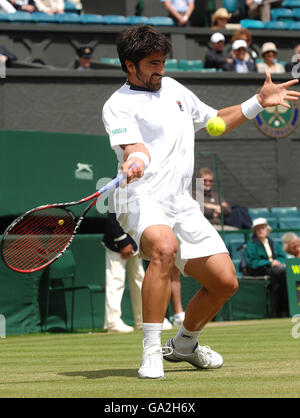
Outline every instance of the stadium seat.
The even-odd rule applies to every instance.
[[[242,28],[249,29],[264,29],[264,24],[262,21],[253,19],[244,19],[240,21]]]
[[[199,71],[203,69],[203,61],[201,60],[184,60],[182,59],[178,61],[178,67],[186,71]]]
[[[101,63],[105,64],[114,65],[120,67],[121,64],[119,58],[111,58],[101,57],[100,60]]]
[[[273,217],[284,218],[288,217],[290,218],[299,217],[300,215],[300,213],[297,207],[274,207],[270,209],[271,216]]]
[[[62,14],[57,14],[56,17],[56,21],[57,23],[68,24],[76,24],[81,23],[81,17],[76,13],[66,13]]]
[[[168,17],[149,17],[149,19],[148,24],[154,26],[173,26],[175,25],[172,19]]]
[[[265,217],[269,225],[272,229],[273,230],[278,228],[279,223],[278,218],[273,217],[269,216],[270,217]]]
[[[235,13],[238,9],[239,4],[238,0],[223,0],[223,7],[230,13]]]
[[[149,19],[148,17],[140,16],[128,16],[129,24],[133,25],[140,24],[149,24]]]
[[[91,327],[93,331],[95,330],[94,311],[93,298],[93,294],[105,292],[105,288],[97,285],[75,285],[76,263],[72,252],[69,248],[58,260],[49,266],[46,273],[47,281],[46,308],[44,323],[43,326],[45,332],[48,328],[48,321],[50,301],[51,294],[54,292],[71,292],[72,297],[71,316],[71,333],[74,329],[74,301],[75,291],[80,290],[88,290],[90,295],[91,323]],[[69,280],[70,285],[64,286],[65,280]],[[67,322],[65,326],[68,326]]]
[[[23,22],[33,22],[33,18],[31,13],[18,11],[14,13],[9,13],[9,21],[12,22],[18,22],[16,23]]]
[[[300,217],[282,217],[284,218],[279,218],[279,228],[282,229],[286,229],[291,230],[296,229],[300,229]]]
[[[264,22],[264,28],[268,30],[288,30],[288,27],[290,23],[281,21],[266,21],[268,22]]]
[[[50,15],[46,13],[40,12],[36,12],[32,14],[33,20],[36,23],[56,23],[56,16],[54,15]]]
[[[70,1],[66,0],[64,2],[64,9],[65,13],[72,12],[72,13],[76,13],[80,10],[77,9],[75,4]]]
[[[179,67],[178,66],[178,60],[176,59],[167,59],[165,63],[165,70],[168,71],[168,70],[171,71],[178,71]]]
[[[291,30],[299,31],[300,29],[300,22],[298,21],[292,21],[294,22],[290,22],[288,26],[288,29]]]
[[[270,217],[270,212],[268,208],[248,208],[249,216],[250,216],[252,220],[256,218],[263,217],[263,218]]]
[[[0,13],[0,21],[3,22],[8,22],[10,21],[9,16],[11,14],[5,13]]]
[[[275,9],[271,9],[271,20],[276,21],[280,20],[281,21],[293,20],[294,18],[294,14],[292,9],[284,8],[273,8]]]
[[[217,72],[216,68],[204,68],[200,70],[201,72],[206,73],[213,73]]]
[[[104,24],[113,25],[128,25],[129,23],[129,21],[127,17],[120,15],[104,15],[103,18],[103,22]]]
[[[80,16],[81,23],[86,24],[103,24],[103,16],[94,14],[84,14]]]
[[[300,8],[296,8],[298,9],[294,9],[293,13],[294,11],[294,17],[296,20],[300,20]]]
[[[228,244],[228,248],[230,255],[231,259],[238,259],[240,260],[241,258],[243,246],[244,246],[245,242],[244,240],[239,240],[235,239],[237,240],[233,240]]]
[[[300,0],[284,0],[282,4],[282,7],[287,8],[293,8],[297,7],[300,8]]]

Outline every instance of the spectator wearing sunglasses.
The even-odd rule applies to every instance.
[[[246,41],[242,40],[235,40],[232,45],[232,54],[233,60],[231,63],[227,63],[223,65],[223,71],[231,71],[239,73],[257,72],[257,68],[255,62],[247,60],[247,45]]]

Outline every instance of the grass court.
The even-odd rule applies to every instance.
[[[300,339],[296,328],[297,324],[292,322],[291,318],[262,320],[223,322],[210,323],[205,329],[200,340],[200,344],[210,346],[224,356],[224,366],[217,370],[198,370],[187,363],[165,363],[165,380],[141,380],[136,377],[142,354],[142,331],[137,331],[127,335],[99,333],[49,334],[40,334],[21,336],[9,336],[5,339],[0,339],[0,398],[159,398],[209,398],[300,397]],[[163,331],[163,343],[174,335],[174,331]]]

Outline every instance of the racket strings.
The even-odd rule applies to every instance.
[[[3,245],[3,256],[7,264],[11,267],[20,271],[30,271],[35,270],[47,264],[58,256],[64,249],[72,237],[75,225],[75,220],[71,213],[62,208],[53,207],[39,209],[23,218],[10,230],[5,239]]]

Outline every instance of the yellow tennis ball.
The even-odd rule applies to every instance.
[[[58,223],[61,227],[64,223],[64,220],[62,219],[61,218],[58,222]]]
[[[214,136],[218,136],[224,133],[226,129],[226,124],[224,120],[220,117],[216,117],[209,119],[209,120],[206,126],[207,131],[210,135]]]

